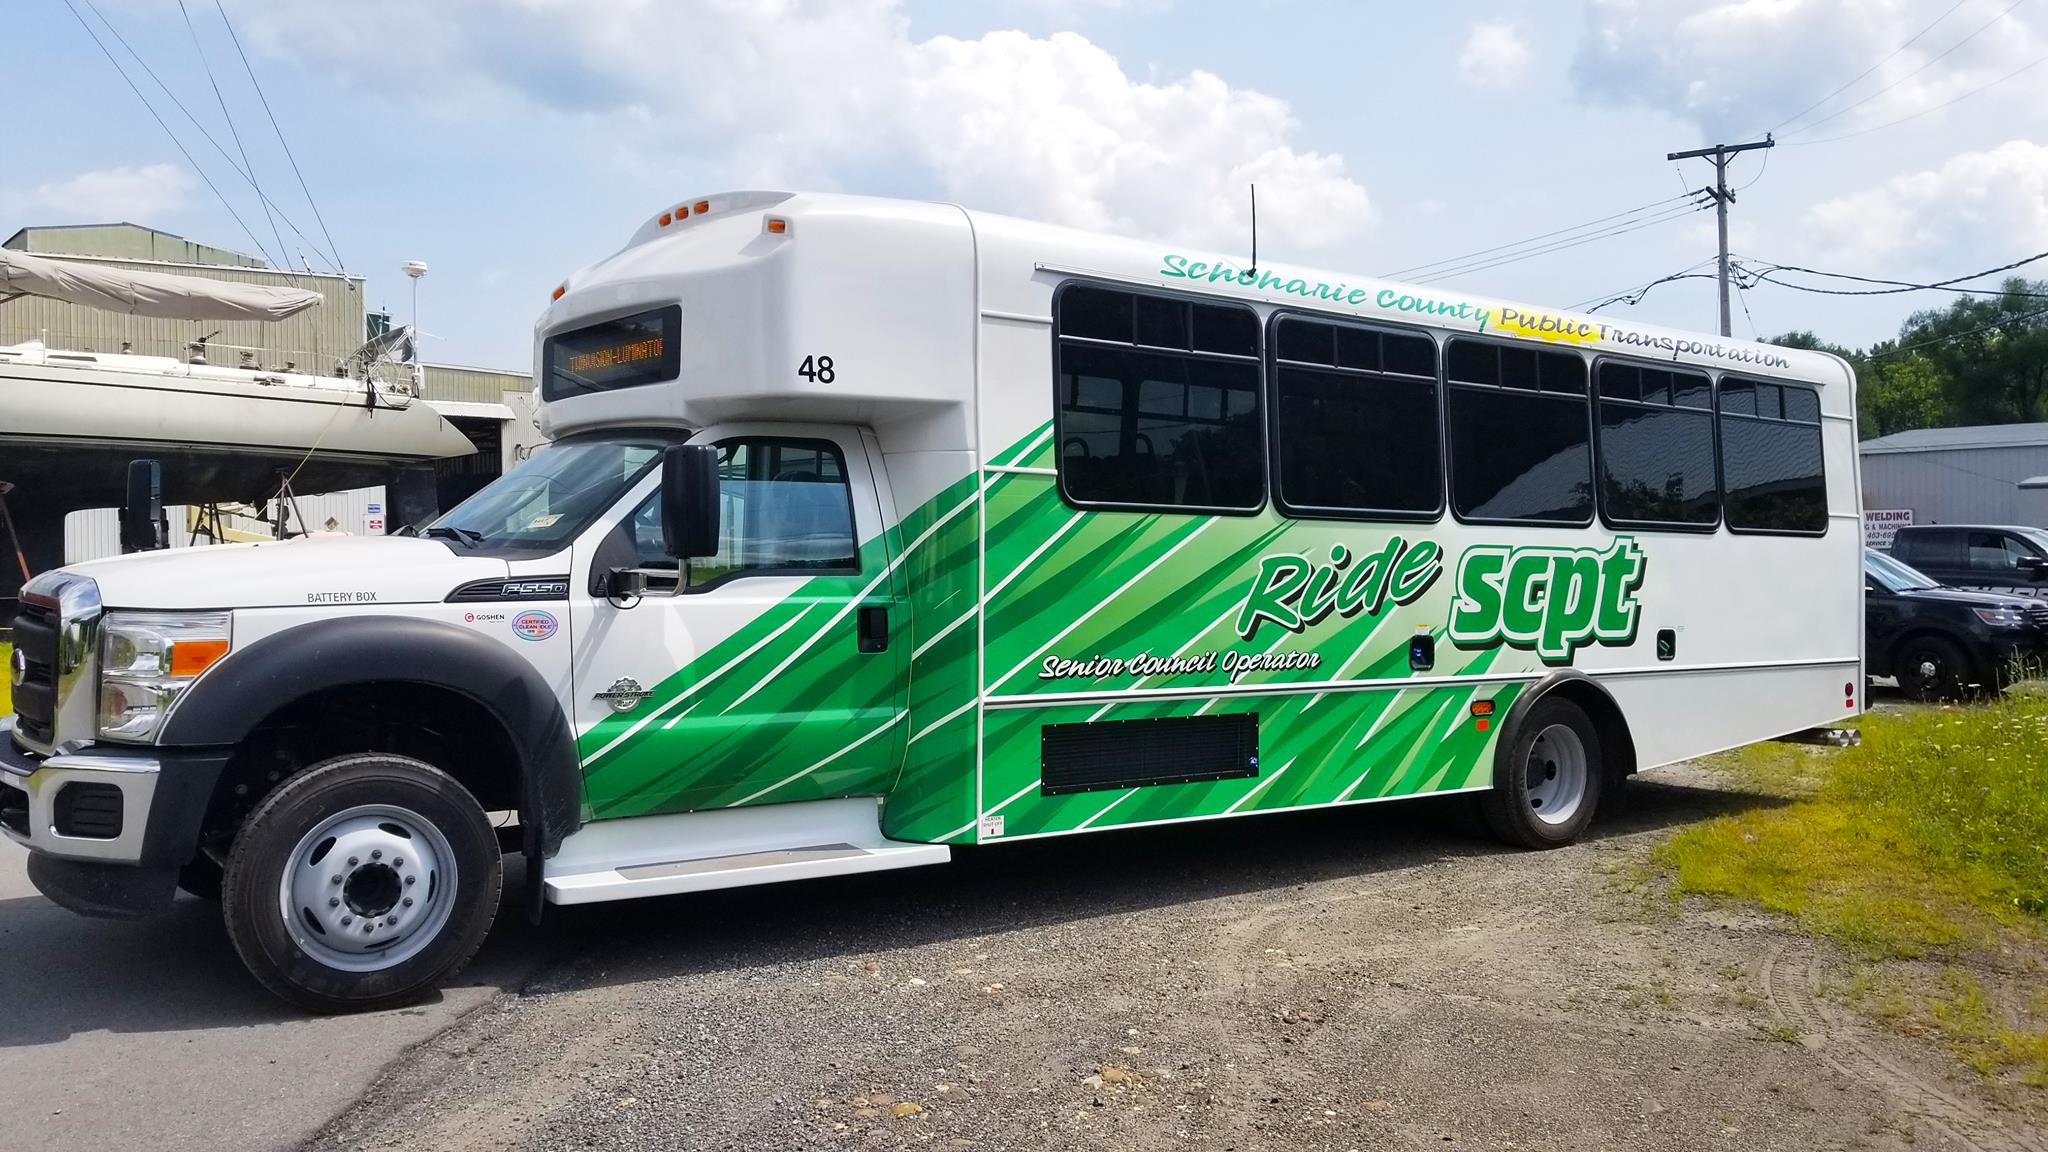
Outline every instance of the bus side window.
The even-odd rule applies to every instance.
[[[1284,315],[1275,322],[1272,396],[1276,503],[1290,515],[1384,519],[1435,519],[1443,505],[1436,345],[1427,335]]]
[[[1730,531],[1820,535],[1827,531],[1828,515],[1818,394],[1809,387],[1725,376],[1720,384],[1719,427],[1726,518]]]
[[[1603,514],[1615,526],[1651,528],[1710,530],[1720,518],[1710,380],[1703,374],[1604,359],[1596,365],[1598,456]]]
[[[1251,513],[1265,502],[1260,404],[1261,377],[1256,314],[1243,306],[1212,304],[1083,284],[1068,284],[1055,296],[1057,463],[1060,493],[1072,505]]]
[[[1447,408],[1450,445],[1452,506],[1461,520],[1582,526],[1593,521],[1593,485],[1591,419],[1585,360],[1572,354],[1456,337],[1448,343]]]

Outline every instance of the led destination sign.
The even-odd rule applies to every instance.
[[[542,397],[548,400],[672,380],[680,373],[680,307],[670,306],[603,321],[548,337],[544,343]]]

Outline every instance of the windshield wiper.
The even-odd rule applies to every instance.
[[[485,539],[482,533],[474,530],[452,526],[434,525],[421,530],[422,536],[453,539],[473,547],[481,545]]]

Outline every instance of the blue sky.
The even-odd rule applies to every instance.
[[[2048,248],[2048,62],[2048,2],[2000,0],[1592,0],[1583,3],[1033,0],[972,4],[916,0],[440,0],[224,0],[347,268],[369,276],[368,299],[406,313],[405,259],[433,265],[420,297],[430,359],[525,368],[532,321],[565,274],[617,248],[644,217],[670,201],[732,187],[797,187],[953,199],[982,208],[1234,251],[1247,236],[1243,184],[1259,182],[1262,257],[1378,275],[1635,210],[1709,182],[1709,165],[1666,163],[1665,153],[1777,128],[1787,147],[1737,160],[1733,250],[1751,260],[1910,280],[1955,276]],[[85,33],[64,0],[19,0],[0,59],[9,74],[10,161],[0,173],[0,235],[25,225],[128,219],[229,248],[279,248],[252,190],[108,40],[254,234],[246,235]],[[1624,290],[1711,258],[1714,217],[1705,211],[1510,264],[1457,272],[1444,286],[1562,307]],[[264,190],[315,244],[278,225],[293,262],[326,246],[210,0],[186,2]],[[1736,335],[1804,328],[1856,345],[1893,334],[1908,311],[1947,302],[1947,293],[1833,299],[1763,284],[1735,312]],[[91,0],[224,146],[235,152],[176,0]],[[1685,279],[1610,313],[1707,331],[1716,323],[1712,282]],[[70,0],[105,37],[87,0]]]

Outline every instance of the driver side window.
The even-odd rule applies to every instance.
[[[718,443],[720,491],[719,550],[715,555],[688,559],[685,570],[687,588],[698,591],[746,575],[805,575],[859,572],[850,483],[843,455],[835,443],[808,439],[748,438]],[[639,567],[674,572],[678,562],[664,552],[659,492],[641,504],[628,522]]]

